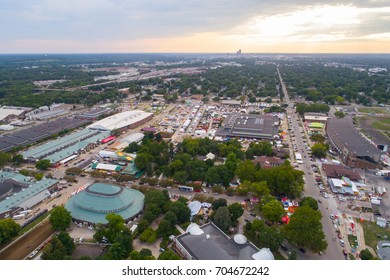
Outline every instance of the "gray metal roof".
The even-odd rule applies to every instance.
[[[352,152],[356,153],[357,156],[370,156],[379,155],[384,153],[371,143],[358,132],[353,126],[352,121],[348,118],[344,118],[338,119],[332,118],[334,119],[328,119],[327,126],[327,132],[330,137],[335,137],[341,142],[345,144],[343,145],[349,149]]]
[[[216,135],[221,136],[251,137],[258,138],[273,139],[278,132],[278,117],[270,115],[256,115],[248,114],[230,113],[226,118],[222,124],[217,130]]]
[[[178,236],[177,239],[182,246],[187,250],[194,259],[201,260],[253,260],[252,256],[260,250],[251,243],[239,244],[236,243],[221,231],[217,226],[212,223],[209,223],[200,227],[203,233],[199,235],[194,235],[187,233]]]
[[[10,178],[21,183],[29,185],[28,187],[17,193],[15,193],[7,199],[0,202],[0,213],[6,212],[13,208],[18,206],[25,205],[24,203],[40,193],[45,191],[52,186],[58,182],[58,180],[50,179],[43,179],[39,181],[31,181],[29,178],[17,173],[7,172],[1,172],[0,175],[3,179]]]
[[[90,143],[94,143],[103,139],[110,135],[110,131],[101,131],[88,129],[84,129],[79,131],[44,144],[35,148],[27,150],[22,154],[25,159],[31,158],[36,159],[48,159],[52,162],[58,162],[72,155],[81,150],[85,149]]]

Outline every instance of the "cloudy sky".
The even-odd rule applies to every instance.
[[[310,0],[16,0],[0,0],[0,53],[83,53],[106,52],[233,52],[241,48],[245,52],[323,52],[386,53],[390,52],[390,0],[330,0],[324,1]]]

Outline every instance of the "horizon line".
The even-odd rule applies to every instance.
[[[94,55],[117,54],[183,54],[181,55],[190,54],[209,54],[228,55],[232,54],[233,55],[241,56],[258,54],[275,55],[291,55],[314,54],[344,54],[352,55],[350,54],[357,55],[390,55],[390,52],[330,52],[242,52],[240,55],[235,52],[46,52],[48,53],[42,52],[33,52],[29,53],[27,52],[23,53],[19,52],[15,53],[1,53],[0,51],[0,55],[83,55],[87,54]]]

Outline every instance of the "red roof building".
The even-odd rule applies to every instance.
[[[346,177],[353,181],[361,181],[362,179],[358,172],[356,172],[356,171],[341,165],[323,164],[322,163],[322,168],[328,178],[334,178],[341,179],[342,177]]]

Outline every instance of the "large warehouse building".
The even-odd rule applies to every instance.
[[[242,137],[247,138],[268,139],[272,140],[279,135],[278,134],[279,121],[277,116],[267,115],[257,115],[247,114],[233,113],[228,115],[216,132],[216,136],[227,137]]]
[[[147,122],[152,119],[153,115],[152,113],[147,113],[143,111],[139,110],[133,111],[127,111],[116,114],[103,119],[96,122],[88,126],[88,128],[100,130],[110,130],[108,131],[119,130],[132,129],[137,127]]]
[[[3,218],[7,216],[11,217],[15,213],[20,210],[28,209],[34,206],[50,196],[51,193],[56,187],[58,180],[45,178],[38,181],[14,172],[0,172],[0,218]]]
[[[99,223],[106,224],[108,222],[105,218],[107,214],[114,213],[123,217],[126,222],[137,216],[143,209],[144,205],[144,196],[140,191],[102,183],[96,183],[91,185],[84,190],[70,198],[65,207],[71,214],[74,220],[80,222],[85,222],[93,224]]]
[[[29,161],[35,161],[43,159],[49,159],[53,163],[57,163],[65,160],[81,152],[86,151],[90,149],[95,147],[99,142],[110,135],[110,131],[103,131],[88,129],[83,129],[52,141],[43,144],[34,148],[28,150],[22,153],[23,158]]]
[[[353,168],[363,168],[372,169],[377,168],[380,160],[380,156],[384,153],[360,134],[353,125],[351,118],[344,118],[340,119],[329,119],[326,127],[326,131],[329,141],[333,147],[339,154],[344,164]]]

